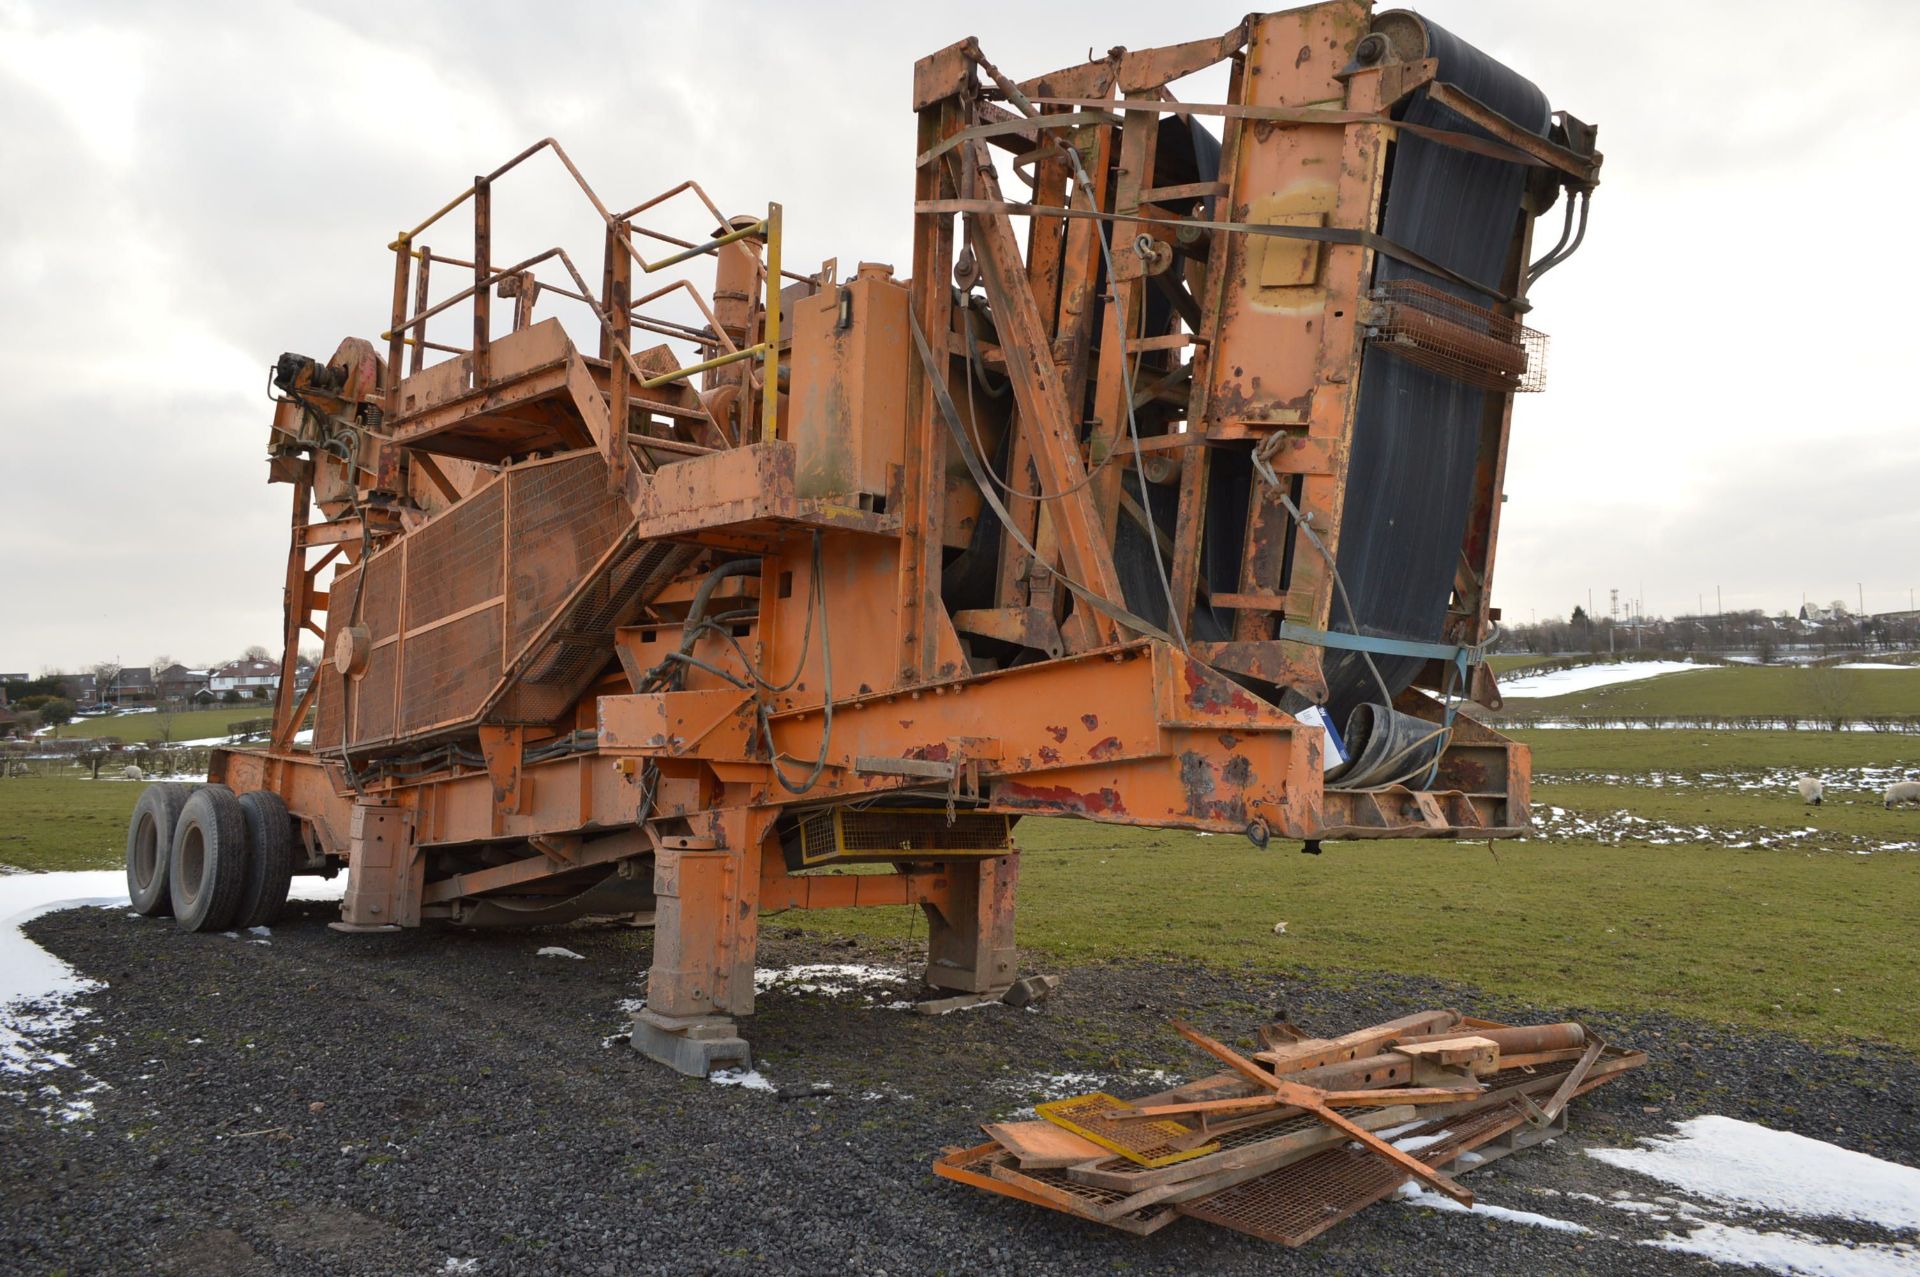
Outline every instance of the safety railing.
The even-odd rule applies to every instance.
[[[777,437],[782,278],[810,280],[781,269],[782,209],[770,203],[764,217],[745,224],[730,223],[696,182],[685,181],[617,215],[609,210],[558,142],[546,137],[484,175],[413,228],[400,232],[389,246],[396,253],[391,326],[381,336],[388,344],[388,418],[397,418],[401,360],[410,353],[409,372],[422,372],[429,351],[470,358],[474,389],[488,384],[494,290],[515,299],[515,331],[530,324],[534,303],[545,292],[586,306],[600,330],[602,357],[615,366],[615,427],[608,441],[609,466],[623,470],[631,454],[624,444],[628,385],[653,390],[745,361],[756,363],[746,382],[760,391],[760,438]],[[597,214],[607,234],[601,288],[596,292],[565,249],[555,246],[499,269],[492,266],[492,184],[545,149],[552,152]],[[756,261],[746,324],[735,329],[761,338],[749,344],[738,341],[690,279],[677,279],[634,300],[626,296],[634,269],[649,276],[745,241],[764,245],[764,261]],[[634,218],[688,192],[697,198],[724,231],[704,241],[691,241],[634,223]],[[664,372],[646,371],[633,354],[631,335],[637,330],[692,344],[710,356]],[[473,209],[473,252],[470,260],[436,255],[420,237],[468,203]],[[428,340],[427,323],[471,302],[473,327],[470,347]],[[640,309],[684,291],[707,325],[702,329]],[[451,296],[429,304],[432,269],[436,264],[471,273],[471,282]],[[674,250],[650,261],[635,245],[636,237],[663,243]],[[535,276],[535,267],[557,263],[573,287]],[[674,440],[667,451],[707,451]],[[728,447],[743,441],[716,423]]]

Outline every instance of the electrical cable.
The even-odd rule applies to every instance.
[[[774,741],[771,726],[771,706],[769,701],[762,699],[759,706],[760,725],[769,753],[769,765],[780,785],[790,793],[801,794],[811,789],[824,771],[830,747],[833,719],[832,664],[829,611],[825,597],[821,532],[817,528],[813,534],[812,559],[813,593],[818,603],[822,641],[822,704],[823,722],[819,752],[806,779],[798,784],[789,779],[781,764],[781,755]],[[804,659],[788,685],[798,678],[800,668],[804,668]]]

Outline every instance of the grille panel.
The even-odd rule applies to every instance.
[[[514,473],[507,480],[513,580],[508,648],[518,654],[551,615],[553,609],[579,586],[591,568],[633,518],[622,499],[607,489],[605,464],[596,453],[586,453]]]
[[[1528,394],[1544,390],[1548,336],[1497,312],[1416,280],[1394,279],[1374,289],[1367,315],[1368,342],[1422,367],[1483,390]]]
[[[325,652],[314,676],[320,685],[315,694],[316,699],[313,749],[318,752],[338,749],[344,736],[347,688],[346,681],[333,664],[332,657],[337,636],[347,625],[353,613],[359,585],[359,569],[342,569],[335,572],[328,587],[327,634]]]
[[[497,480],[417,531],[407,542],[407,625],[410,630],[499,597],[501,590],[504,481]]]
[[[1012,821],[1006,816],[972,812],[956,812],[950,824],[944,809],[873,808],[859,811],[831,808],[808,813],[799,819],[800,855],[803,865],[858,861],[890,861],[1007,854],[1012,850]]]
[[[447,722],[464,720],[476,714],[499,678],[502,605],[496,604],[417,634],[406,642],[404,659],[404,700],[399,733],[410,734]]]

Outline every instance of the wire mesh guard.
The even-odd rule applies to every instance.
[[[827,808],[807,813],[798,818],[801,862],[808,866],[837,862],[962,858],[1003,855],[1012,851],[1011,821],[1007,816],[975,812],[956,812],[950,821],[943,808],[873,808],[862,810]]]
[[[1040,1117],[1117,1153],[1137,1165],[1150,1168],[1163,1167],[1211,1153],[1219,1148],[1218,1142],[1204,1142],[1194,1129],[1171,1119],[1139,1120],[1115,1120],[1114,1113],[1131,1109],[1131,1105],[1103,1092],[1038,1104],[1034,1109]]]
[[[1181,1213],[1260,1238],[1297,1246],[1393,1192],[1409,1178],[1406,1172],[1370,1152],[1347,1144],[1319,1153],[1179,1207]],[[1414,1154],[1433,1167],[1445,1167],[1464,1153],[1525,1122],[1525,1111],[1518,1102],[1496,1106],[1471,1115],[1436,1119],[1407,1133],[1433,1141]]]
[[[1420,366],[1480,389],[1512,393],[1535,393],[1544,389],[1548,336],[1504,315],[1417,280],[1395,280],[1372,289],[1363,317],[1369,343]]]

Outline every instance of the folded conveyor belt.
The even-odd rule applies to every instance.
[[[1363,364],[1337,561],[1357,615],[1350,617],[1337,596],[1330,628],[1421,641],[1440,641],[1470,507],[1483,418],[1491,394],[1384,352],[1370,351]],[[1525,167],[1403,133],[1397,141],[1385,189],[1381,233],[1387,238],[1496,291],[1502,284],[1519,226]],[[1374,28],[1388,32],[1404,58],[1437,57],[1438,76],[1522,126],[1545,135],[1549,106],[1537,86],[1435,24],[1403,12],[1380,14]],[[1335,721],[1343,724],[1358,705],[1379,700],[1380,692],[1360,653],[1328,648],[1325,664]],[[1420,89],[1403,103],[1398,118],[1442,129],[1481,132]],[[1384,256],[1377,258],[1374,282],[1415,279],[1485,306],[1490,299]],[[1409,685],[1423,663],[1422,657],[1374,657],[1392,694]]]

